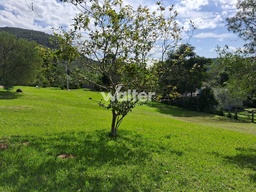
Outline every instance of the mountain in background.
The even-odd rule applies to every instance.
[[[14,35],[18,38],[22,38],[26,39],[30,41],[34,41],[43,46],[48,47],[52,49],[54,49],[58,48],[58,45],[55,44],[55,45],[51,43],[51,39],[55,38],[53,37],[55,36],[39,31],[37,31],[25,29],[20,28],[6,27],[0,27],[0,31],[4,31]],[[97,63],[97,62],[93,60],[86,57],[84,57],[87,63],[88,62],[93,63]]]
[[[41,45],[45,46],[46,47],[52,48],[56,47],[51,43],[51,39],[53,36],[43,32],[31,30],[19,28],[6,27],[2,27],[1,29],[0,27],[0,31],[5,31],[14,35],[18,38],[22,38],[26,39],[30,41],[34,41]]]

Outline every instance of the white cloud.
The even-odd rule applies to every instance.
[[[181,0],[181,2],[182,6],[186,7],[187,10],[199,10],[204,6],[209,4],[208,0]]]
[[[207,14],[209,15],[205,15],[205,17],[198,17],[191,19],[187,19],[185,20],[183,24],[185,28],[189,25],[190,21],[191,20],[193,21],[194,25],[197,29],[212,29],[222,25],[222,23],[223,19],[222,19],[221,15],[211,15]]]
[[[38,30],[43,30],[49,32],[50,27],[66,26],[70,26],[73,22],[72,20],[78,11],[76,7],[69,3],[59,3],[55,0],[39,0],[35,1],[31,0],[1,0],[0,5],[4,6],[6,10],[0,10],[0,27],[7,26],[20,27]],[[211,1],[207,0],[181,0],[175,7],[179,14],[180,21],[183,25],[187,25],[188,20],[192,20],[195,24],[198,29],[216,28],[223,20],[220,14],[216,14],[216,12],[202,11],[203,7],[209,5]],[[149,6],[151,10],[157,9],[156,8],[155,2],[151,1],[139,0],[134,1],[132,0],[124,0],[124,3],[129,4],[136,7],[140,4]],[[222,6],[229,5],[233,7],[235,0],[231,0],[232,4],[229,0],[214,0],[215,2],[221,4]],[[166,6],[172,4],[165,3]],[[34,21],[41,21],[39,23]],[[227,14],[224,11],[223,14]],[[43,24],[42,26],[39,24]]]
[[[62,3],[58,0],[0,0],[0,27],[17,27],[30,29],[52,33],[51,27],[56,28],[60,26],[71,27],[74,17],[79,11],[75,6],[69,3]],[[176,0],[172,1],[168,0],[163,0],[164,6],[167,7],[174,3],[175,5],[175,9],[179,13],[178,20],[179,25],[182,26],[189,31],[190,27],[190,20],[193,21],[197,29],[196,32],[200,34],[192,36],[199,42],[195,42],[199,47],[202,40],[206,44],[212,47],[215,42],[222,43],[223,40],[229,38],[235,38],[236,36],[230,33],[225,33],[224,24],[225,18],[231,16],[236,13],[236,6],[237,0]],[[140,5],[148,6],[151,11],[156,9],[156,0],[123,0],[125,4],[129,4],[134,7]],[[187,40],[186,36],[182,37]],[[204,51],[204,48],[199,51]],[[211,32],[213,29],[215,33]],[[33,2],[33,8],[31,7]]]
[[[224,17],[228,17],[233,15],[236,11],[236,5],[238,1],[236,0],[215,0],[217,6],[220,6],[222,10],[222,16]]]
[[[236,7],[236,5],[238,1],[236,0],[219,0],[219,2],[221,5],[222,9],[235,9]]]
[[[206,33],[202,32],[204,33],[200,33],[194,36],[196,38],[203,39],[210,38],[214,38],[220,40],[218,41],[223,41],[223,39],[228,38],[232,38],[235,36],[232,34],[228,33],[218,34],[211,32]]]
[[[175,9],[177,10],[180,21],[185,27],[186,28],[191,20],[194,24],[197,29],[212,29],[221,26],[223,22],[222,13],[218,12],[217,11],[215,3],[213,1],[203,0],[181,0],[180,4],[175,5]],[[206,6],[211,7],[211,11],[205,11],[204,7]]]
[[[188,24],[189,20],[193,21],[197,29],[213,29],[219,27],[223,27],[224,25],[225,18],[226,18],[234,14],[236,10],[236,6],[237,0],[180,0],[180,3],[176,4],[175,8],[179,14],[180,22],[184,23],[185,28]]]
[[[4,10],[0,10],[0,27],[6,27],[4,26],[25,28],[43,31],[50,33],[52,27],[66,26],[70,26],[73,22],[72,20],[78,11],[76,7],[71,4],[67,3],[59,3],[55,0],[39,0],[35,1],[29,0],[1,0],[0,4],[4,7]]]

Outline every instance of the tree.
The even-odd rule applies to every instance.
[[[256,31],[256,1],[254,0],[238,0],[237,7],[238,11],[237,11],[235,16],[228,18],[227,19],[227,25],[229,30],[233,32],[238,34],[241,38],[247,42],[248,42],[245,46],[249,52],[250,53],[255,53],[256,49],[255,50],[256,44],[256,35],[255,37]]]
[[[172,14],[173,10],[171,6],[169,10],[171,16],[167,20],[164,13],[165,9],[159,1],[157,4],[158,10],[151,12],[149,8],[145,6],[140,6],[136,9],[129,5],[125,5],[122,0],[105,0],[100,3],[96,0],[87,1],[79,0],[70,1],[84,10],[74,18],[74,31],[86,35],[86,37],[80,40],[80,50],[84,55],[93,60],[97,61],[98,65],[88,65],[89,68],[96,73],[100,73],[105,80],[104,84],[97,83],[85,75],[84,78],[100,87],[109,93],[110,99],[108,102],[101,102],[100,106],[110,109],[112,113],[111,136],[117,136],[117,130],[123,119],[135,106],[140,100],[138,94],[129,99],[130,95],[128,90],[136,89],[137,93],[145,90],[151,77],[147,66],[148,57],[152,50],[163,33],[163,29],[168,24],[173,39],[177,39],[179,31],[175,21],[176,13]],[[118,99],[121,91],[128,93],[122,101]]]
[[[206,79],[206,70],[208,65],[212,62],[211,59],[208,59],[203,57],[197,56],[195,56],[185,61],[185,66],[186,72],[185,77],[183,83],[184,86],[181,87],[181,90],[187,92],[191,92],[189,93],[195,92],[197,88],[200,89],[203,85]]]
[[[54,35],[55,44],[57,44],[59,48],[55,50],[55,53],[54,53],[59,60],[59,62],[63,63],[65,67],[66,81],[66,89],[69,90],[70,76],[70,63],[74,61],[75,59],[79,57],[79,54],[76,47],[73,45],[71,44],[73,43],[72,41],[75,37],[75,33],[71,31],[69,32],[65,32],[62,28],[61,33],[63,35],[59,35],[61,34],[55,32]]]
[[[4,85],[6,88],[11,87],[18,84],[23,84],[25,85],[33,83],[37,75],[38,70],[42,64],[42,58],[41,58],[37,48],[37,44],[33,42],[30,42],[24,39],[18,39],[14,36],[6,32],[0,32],[0,84]]]
[[[209,76],[209,81],[210,85],[214,88],[215,95],[219,103],[219,106],[223,108],[224,107],[230,111],[231,107],[238,107],[242,106],[243,101],[252,93],[256,90],[256,78],[255,80],[256,72],[256,64],[255,59],[251,57],[246,57],[248,56],[244,52],[239,50],[235,51],[231,51],[227,46],[223,49],[219,48],[217,49],[219,55],[215,62],[213,63],[208,72]]]
[[[240,90],[246,94],[247,94],[255,90],[256,90],[256,78],[255,80],[256,72],[256,60],[252,57],[248,57],[244,52],[239,50],[235,51],[231,51],[227,46],[223,49],[220,49],[219,47],[218,51],[219,55],[217,61],[217,69],[226,73],[227,75],[225,84],[228,88],[233,90],[236,91]]]
[[[78,54],[77,50],[73,47],[70,47],[71,51],[69,56],[69,60],[65,60],[60,54],[64,54],[62,53],[59,45],[59,49],[52,49],[41,46],[39,46],[40,55],[43,59],[43,64],[39,71],[39,74],[37,78],[37,85],[45,87],[51,86],[52,87],[60,87],[61,89],[70,88],[79,88],[87,83],[86,82],[83,77],[84,74],[91,75],[90,79],[94,79],[95,83],[99,78],[99,74],[91,73],[84,63],[92,63],[90,60],[83,56]]]
[[[194,47],[188,44],[181,44],[178,48],[173,50],[169,50],[168,57],[165,62],[160,62],[155,64],[156,72],[158,77],[159,87],[160,92],[164,97],[168,97],[171,93],[172,96],[175,92],[176,93],[182,94],[186,92],[195,92],[196,88],[200,88],[205,77],[205,69],[206,71],[205,65],[210,62],[210,60],[202,57],[197,56],[194,51]]]
[[[201,92],[198,97],[197,102],[198,102],[197,104],[197,108],[200,110],[198,111],[203,111],[207,112],[212,111],[212,109],[213,107],[218,105],[218,103],[214,95],[214,91],[209,87],[207,87],[203,89],[202,88]]]
[[[46,87],[51,86],[55,86],[56,82],[57,82],[56,73],[56,59],[54,53],[54,52],[52,49],[44,47],[45,46],[39,46],[38,51],[39,49],[40,56],[42,57],[43,61],[43,63],[39,71],[39,73],[37,79],[37,85],[39,86]]]

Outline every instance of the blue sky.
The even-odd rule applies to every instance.
[[[237,0],[163,0],[163,4],[166,6],[174,4],[176,9],[179,13],[178,18],[180,25],[187,27],[190,19],[194,22],[197,29],[194,32],[193,36],[190,40],[189,43],[195,47],[198,55],[208,57],[216,57],[217,55],[215,51],[216,46],[223,46],[227,45],[231,48],[235,48],[242,47],[243,43],[241,39],[239,39],[237,35],[232,33],[227,30],[225,18],[229,17],[235,14]],[[52,27],[56,27],[63,26],[67,27],[71,25],[75,14],[79,12],[76,7],[68,3],[60,3],[60,1],[52,0],[0,0],[0,27],[16,27],[36,30],[48,33],[52,33]],[[140,4],[154,8],[156,1],[150,0],[124,0],[124,2],[136,6]],[[186,36],[183,40],[186,41]]]

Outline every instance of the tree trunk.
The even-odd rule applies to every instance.
[[[1,81],[2,79],[2,84],[4,84],[5,77],[6,65],[6,59],[4,55],[3,59],[3,63],[2,74],[2,78]]]
[[[116,137],[117,133],[116,123],[117,117],[116,112],[115,114],[115,110],[112,110],[112,118],[111,131],[110,135],[113,137]]]
[[[231,118],[231,110],[229,106],[228,111],[228,117]]]
[[[67,60],[65,64],[66,76],[66,87],[68,91],[69,89],[69,78],[68,69],[68,65]]]

